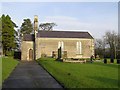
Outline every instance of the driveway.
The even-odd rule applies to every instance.
[[[62,88],[62,87],[54,78],[39,65],[38,64],[38,63],[34,61],[30,62],[25,62],[21,61],[13,71],[7,80],[5,80],[5,82],[3,84],[3,88]]]

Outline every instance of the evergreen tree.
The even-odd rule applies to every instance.
[[[30,34],[33,30],[33,26],[30,19],[24,19],[24,21],[21,26],[20,29],[20,33],[23,34]]]
[[[17,43],[15,37],[16,39],[16,33],[17,33],[14,28],[17,27],[15,23],[13,22],[9,16],[10,15],[5,16],[4,13],[1,18],[2,24],[2,39],[3,53],[4,54],[6,55],[16,48]]]

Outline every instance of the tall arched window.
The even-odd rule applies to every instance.
[[[61,48],[63,52],[64,49],[64,42],[63,41],[59,41],[58,44],[58,48],[62,47]]]
[[[82,44],[79,40],[76,44],[76,54],[82,54]]]

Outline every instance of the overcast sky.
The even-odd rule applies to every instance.
[[[56,30],[81,31],[87,31],[91,33],[95,38],[101,38],[104,34],[105,32],[109,30],[111,31],[113,30],[117,32],[118,30],[118,3],[116,2],[43,2],[18,2],[2,2],[2,14],[9,15],[16,24],[20,27],[23,21],[23,19],[30,18],[32,21],[33,22],[34,15],[38,15],[39,19],[39,24],[45,22],[54,22],[58,25],[57,26],[53,28]]]

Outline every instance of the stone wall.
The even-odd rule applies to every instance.
[[[36,41],[36,59],[40,58],[43,54],[44,55],[51,57],[52,56],[52,52],[54,51],[57,52],[58,50],[58,43],[59,41],[63,41],[64,43],[64,49],[62,50],[67,51],[67,58],[90,58],[91,55],[94,55],[94,40],[92,39],[81,39],[77,38],[79,39],[75,38],[37,38]],[[33,51],[33,42],[31,41],[22,41],[21,48],[21,60],[26,60],[30,61],[29,50],[32,49]],[[80,41],[82,46],[81,54],[77,54],[77,51],[76,44],[79,40]]]
[[[47,55],[48,56],[52,56],[52,52],[55,51],[59,50],[58,49],[58,43],[59,41],[63,41],[64,43],[64,51],[67,51],[67,57],[70,58],[90,58],[91,55],[94,55],[94,40],[92,39],[81,39],[77,38],[79,39],[75,38],[77,39],[73,38],[39,38],[35,41],[37,42],[36,44],[37,46],[36,47],[37,49],[36,54],[37,52],[36,56],[37,54],[36,58],[40,58],[42,55],[43,54]],[[78,41],[80,41],[82,45],[82,52],[81,54],[77,54],[76,43]]]
[[[33,42],[31,41],[22,41],[21,46],[21,60],[25,60],[30,61],[29,56],[29,50],[32,49],[33,51]],[[34,55],[34,54],[33,53],[33,55]]]

